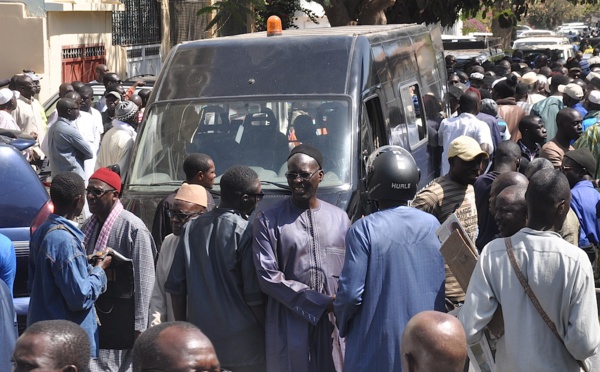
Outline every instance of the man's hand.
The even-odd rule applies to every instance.
[[[107,255],[107,251],[102,251],[98,256],[96,260],[96,265],[104,270],[106,270],[110,265],[112,260],[112,256]]]
[[[330,299],[329,304],[328,302],[327,311],[329,313],[334,312],[334,308],[333,303],[336,297],[335,293]]]

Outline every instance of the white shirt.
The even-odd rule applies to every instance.
[[[488,125],[484,122],[478,119],[474,115],[467,113],[461,113],[459,116],[451,118],[445,119],[441,122],[438,134],[438,144],[443,147],[442,164],[441,174],[444,175],[448,173],[449,169],[449,164],[447,158],[447,154],[450,143],[455,139],[464,135],[474,138],[479,144],[488,144],[493,152],[494,148],[490,130]]]
[[[149,326],[154,326],[166,321],[175,321],[172,307],[171,296],[165,290],[164,286],[169,274],[175,253],[180,237],[170,233],[163,241],[156,265],[155,280],[152,296],[150,302],[150,309]]]
[[[114,127],[107,131],[102,140],[95,168],[96,170],[100,168],[116,164],[120,166],[122,180],[125,176],[126,170],[135,140],[136,134],[135,130],[128,124],[117,120],[113,120]]]
[[[557,339],[542,318],[525,292],[514,271],[508,257],[504,239],[495,239],[484,248],[471,278],[464,303],[458,317],[465,330],[468,344],[473,344],[481,339],[484,327],[490,322],[499,302],[502,306],[505,334],[497,341],[496,372],[576,371],[580,370],[574,357],[582,361],[592,356],[600,343],[600,329],[592,268],[586,253],[562,239],[559,234],[549,231],[537,231],[524,227],[511,238],[516,259],[524,276],[545,312],[554,323],[566,346]]]
[[[0,128],[4,129],[15,130],[20,131],[21,130],[17,124],[16,123],[12,115],[6,111],[2,110],[0,110]]]

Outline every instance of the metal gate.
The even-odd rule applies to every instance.
[[[160,54],[161,32],[161,25],[160,2],[155,0],[124,0],[125,11],[112,12],[113,26],[112,25],[113,45],[119,45],[125,47],[127,56],[126,65],[127,77],[150,74],[157,75],[162,65]]]
[[[161,38],[160,2],[155,0],[124,0],[125,7],[125,11],[117,11],[112,13],[112,27],[113,45],[130,46],[156,44],[160,44]]]
[[[62,48],[62,83],[69,83],[75,81],[89,82],[95,79],[95,66],[98,64],[106,64],[106,56],[105,47],[102,45],[81,45],[77,46],[66,46]]]
[[[138,46],[127,47],[125,48],[127,55],[127,68],[126,73],[128,77],[151,74],[157,76],[162,65],[161,52],[161,47],[159,43],[154,45]]]

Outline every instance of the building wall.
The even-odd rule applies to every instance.
[[[0,65],[0,79],[9,78],[18,73],[22,73],[22,69],[30,69],[42,74],[47,75],[47,69],[44,62],[44,56],[47,46],[45,42],[46,38],[46,19],[43,17],[28,17],[24,3],[0,3],[0,23],[3,32],[0,32],[0,45],[2,45],[2,57]]]
[[[119,50],[112,47],[112,23],[111,12],[105,11],[63,11],[57,12],[51,11],[47,13],[48,32],[48,51],[47,62],[49,77],[42,80],[42,91],[39,98],[42,102],[52,94],[58,90],[58,86],[62,83],[62,51],[63,47],[83,45],[104,45],[106,52],[106,62],[110,69],[118,73],[122,72],[122,56]]]

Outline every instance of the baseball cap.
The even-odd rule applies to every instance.
[[[579,85],[572,83],[570,83],[566,85],[560,85],[557,90],[561,93],[567,94],[571,98],[580,100],[582,99],[584,95],[583,90]]]
[[[2,88],[4,89],[0,89],[0,105],[4,105],[5,104],[11,100],[13,96],[17,99],[20,97],[20,93],[18,91],[14,91],[7,88]]]
[[[537,82],[537,74],[534,72],[528,72],[522,76],[522,78],[521,82],[527,85],[529,85],[533,84]]]
[[[581,167],[585,169],[589,175],[594,175],[596,172],[596,161],[594,157],[589,150],[583,148],[579,149],[573,150],[567,152],[564,156],[569,158],[579,165]]]
[[[448,151],[448,158],[457,157],[465,161],[471,161],[480,155],[484,155],[487,159],[489,156],[486,152],[482,150],[478,142],[474,139],[470,137],[466,136],[459,136],[450,143]]]
[[[23,75],[25,75],[29,77],[34,81],[38,81],[42,79],[43,77],[34,73],[35,72],[27,72]]]

